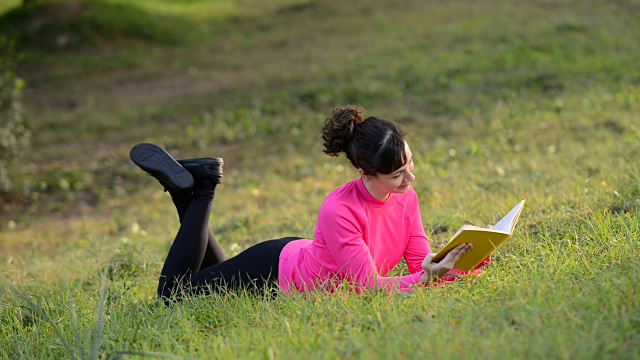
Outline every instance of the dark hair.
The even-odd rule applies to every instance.
[[[396,170],[405,164],[407,160],[405,149],[404,131],[399,125],[387,120],[374,117],[364,118],[365,110],[353,104],[345,107],[337,107],[333,109],[331,117],[325,120],[322,135],[324,142],[324,153],[336,157],[343,152],[355,168],[363,170],[366,175],[388,174]]]

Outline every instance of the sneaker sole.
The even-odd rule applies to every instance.
[[[131,149],[130,156],[131,160],[138,166],[146,172],[160,180],[163,185],[170,187],[174,190],[180,192],[188,192],[193,186],[193,178],[190,173],[179,164],[170,154],[160,147],[156,145],[143,143],[135,146]]]

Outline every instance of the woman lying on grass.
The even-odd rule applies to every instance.
[[[328,195],[320,208],[313,241],[296,237],[290,237],[265,241],[252,246],[233,258],[227,259],[209,226],[209,222],[215,190],[222,177],[223,160],[219,158],[205,158],[175,161],[164,149],[152,144],[138,144],[130,151],[132,161],[159,181],[170,194],[177,209],[181,225],[164,264],[159,282],[158,295],[168,304],[177,294],[242,289],[262,290],[269,286],[277,286],[285,293],[302,292],[318,289],[330,290],[345,281],[358,290],[383,288],[392,291],[408,291],[416,285],[448,281],[442,277],[451,272],[453,265],[471,248],[471,244],[463,244],[454,249],[439,263],[432,263],[433,256],[421,220],[418,198],[410,183],[415,180],[412,153],[405,139],[403,130],[395,123],[374,117],[365,118],[360,107],[335,108],[323,127],[324,152],[333,157],[344,152],[361,176],[338,188]],[[404,257],[411,275],[399,277],[384,277]]]

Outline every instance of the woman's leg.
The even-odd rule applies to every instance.
[[[182,223],[175,240],[170,250],[161,273],[158,290],[158,295],[166,301],[184,290],[192,290],[197,294],[207,293],[209,289],[217,290],[226,289],[230,290],[245,289],[262,291],[266,286],[277,286],[279,257],[282,250],[289,242],[301,238],[291,237],[266,241],[252,246],[234,257],[211,265],[205,265],[206,253],[212,250],[209,246],[212,232],[208,224],[214,195],[210,196],[195,196],[189,203],[182,219]]]
[[[221,181],[223,160],[219,158],[206,158],[177,161],[163,149],[153,144],[140,144],[132,148],[130,155],[133,162],[158,180],[171,194],[182,223],[165,261],[159,282],[158,293],[166,302],[175,294],[183,291],[186,284],[201,292],[210,288],[246,288],[253,287],[261,289],[268,284],[277,282],[279,257],[280,253],[287,243],[300,238],[286,238],[267,241],[253,246],[231,259],[224,261],[224,255],[208,224],[216,185]]]
[[[223,250],[213,232],[209,227],[208,229],[208,241],[201,267],[204,268],[217,264],[226,260],[226,257]],[[171,191],[169,192],[178,214],[180,223],[182,224],[184,216],[187,210],[190,200],[190,196],[182,196]]]
[[[189,202],[183,215],[180,228],[166,258],[161,274],[158,289],[158,295],[166,301],[177,293],[182,292],[184,285],[189,284],[191,276],[201,269],[209,244],[209,235],[211,231],[208,224],[216,187],[222,176],[223,159],[219,158],[207,158],[179,164],[193,176],[193,191]]]
[[[205,293],[210,289],[215,291],[223,289],[235,290],[239,289],[262,290],[267,286],[277,285],[279,258],[282,249],[290,242],[302,238],[294,237],[287,237],[263,242],[253,245],[236,256],[218,264],[204,268],[191,277],[191,286],[199,293]]]
[[[219,158],[202,158],[177,161],[165,150],[154,144],[142,143],[133,147],[130,152],[130,158],[139,167],[158,180],[161,184],[171,195],[179,215],[181,226],[165,262],[159,283],[158,292],[161,297],[169,298],[179,284],[199,271],[201,267],[216,264],[224,260],[224,254],[208,225],[215,188],[222,177],[223,160]]]
[[[158,295],[166,300],[176,293],[182,291],[184,283],[188,284],[192,275],[198,273],[202,265],[205,255],[208,243],[209,232],[210,230],[208,224],[213,200],[213,196],[195,196],[189,203],[179,230],[166,258],[159,281],[158,291]]]

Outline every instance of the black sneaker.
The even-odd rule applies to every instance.
[[[200,179],[208,178],[214,180],[214,183],[220,183],[223,175],[223,168],[224,162],[222,158],[197,158],[191,159],[177,160],[179,164],[191,174],[196,182]]]
[[[190,193],[194,183],[191,173],[181,166],[170,154],[160,147],[153,144],[143,143],[135,146],[131,149],[130,158],[135,164],[155,178],[169,191],[178,194],[185,194]]]

